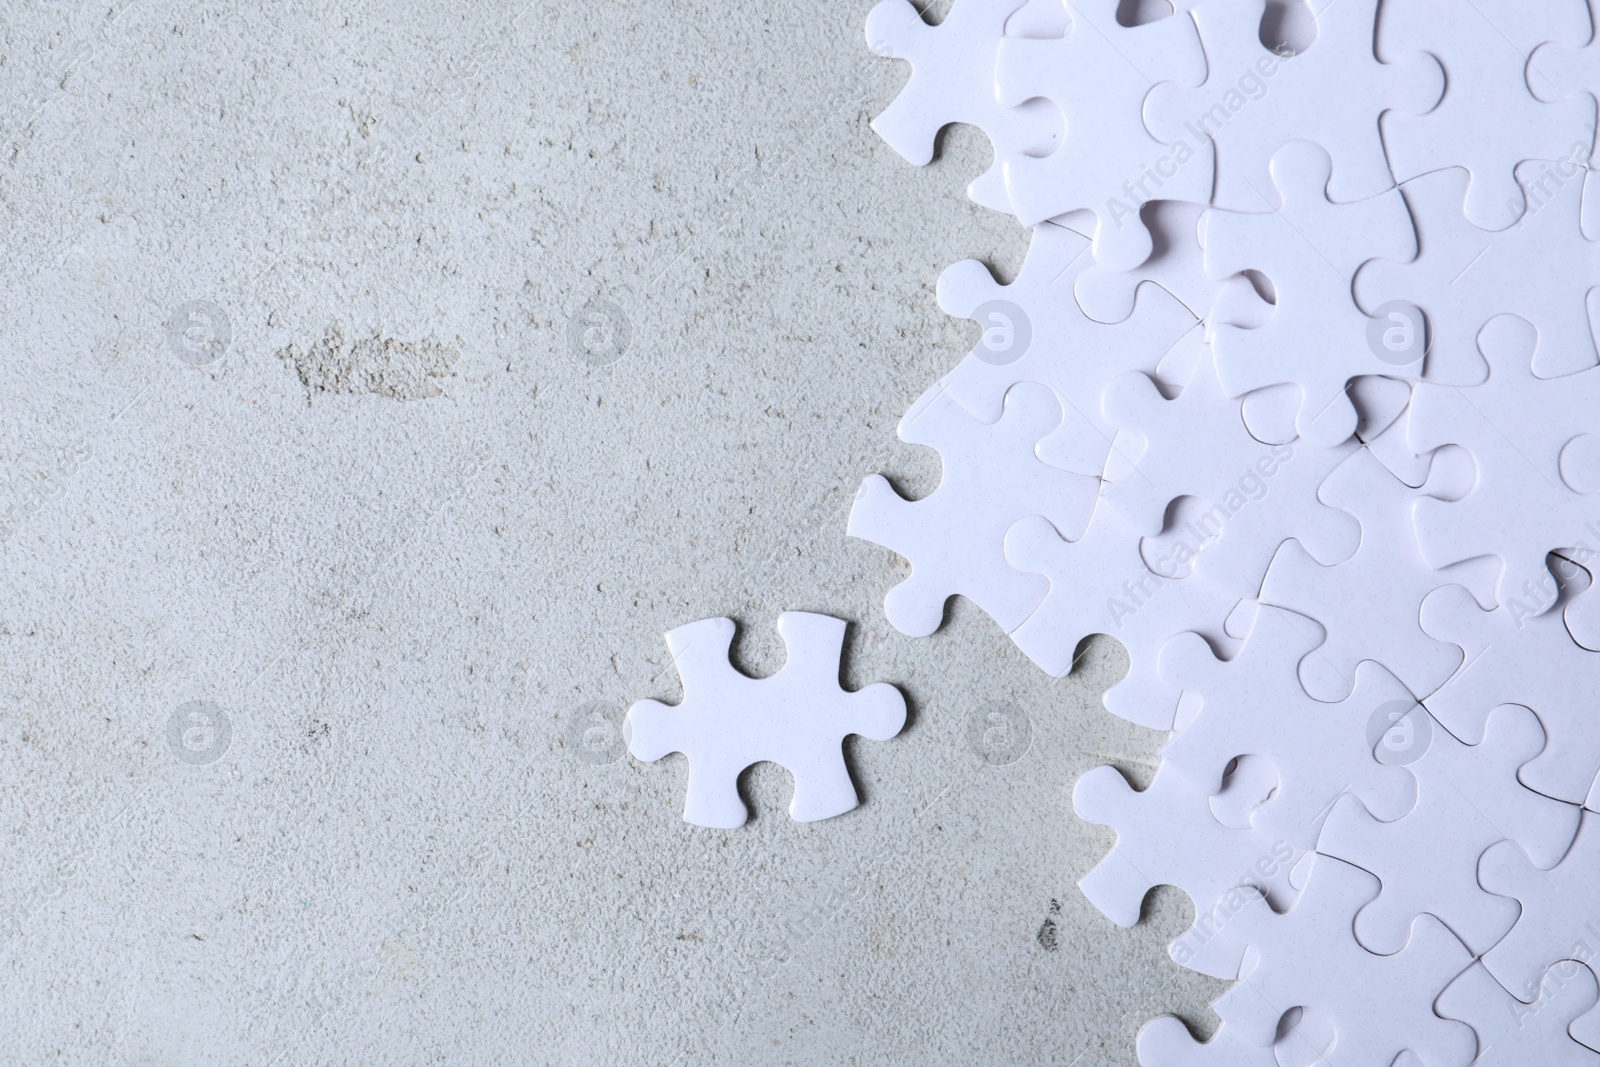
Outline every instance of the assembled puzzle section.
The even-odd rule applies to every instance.
[[[911,633],[929,630],[947,592],[1000,606],[996,590],[1027,590],[989,613],[1042,670],[1066,674],[1084,637],[1108,633],[1128,647],[1131,672],[1105,699],[1116,715],[1170,733],[1159,772],[1143,792],[1107,766],[1088,773],[1073,796],[1079,816],[1116,827],[1117,845],[1079,884],[1114,923],[1132,924],[1153,885],[1176,884],[1194,899],[1197,921],[1171,948],[1176,962],[1238,982],[1216,1005],[1224,1026],[1206,1043],[1168,1016],[1145,1025],[1135,1051],[1142,1064],[1600,1064],[1594,887],[1600,874],[1600,597],[1590,589],[1600,534],[1600,182],[1596,181],[1600,5],[1582,0],[1442,4],[1421,0],[1309,0],[1297,46],[1272,46],[1285,5],[1259,0],[1180,0],[1169,5],[1090,0],[957,0],[937,28],[897,0],[873,10],[874,51],[911,58],[916,73],[878,126],[914,162],[925,163],[940,125],[967,120],[989,133],[996,161],[971,194],[1033,232],[1018,278],[1004,286],[973,260],[951,266],[938,283],[939,307],[979,323],[983,339],[937,386],[976,423],[939,446],[947,474],[996,487],[1003,504],[904,504],[906,529],[872,538],[912,558],[914,584],[936,575]],[[1051,391],[1060,419],[1024,449],[1006,428],[1013,394],[1032,385]],[[977,529],[983,549],[935,556],[922,545],[968,545]]]

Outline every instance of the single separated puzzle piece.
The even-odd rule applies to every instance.
[[[1066,130],[1059,148],[1043,157],[1016,156],[1005,160],[1006,185],[1015,211],[1024,226],[1083,209],[1095,214],[1094,259],[1110,270],[1130,270],[1149,260],[1153,242],[1139,215],[1143,204],[1157,199],[1207,203],[1212,189],[1211,144],[1176,151],[1152,138],[1143,121],[1143,107],[1151,86],[1160,81],[1200,82],[1205,62],[1193,22],[1186,17],[1163,18],[1144,25],[1122,26],[1116,18],[1120,0],[1063,0],[1072,24],[1064,37],[1052,39],[1007,38],[1001,43],[996,68],[1000,102],[1015,105],[1040,97],[1053,102],[1063,113]]]
[[[1393,356],[1368,345],[1368,318],[1355,304],[1351,282],[1361,264],[1375,258],[1407,262],[1416,256],[1416,243],[1405,201],[1395,188],[1358,202],[1332,203],[1327,194],[1333,162],[1324,148],[1296,140],[1276,151],[1269,166],[1282,203],[1266,214],[1209,210],[1203,220],[1206,265],[1213,278],[1223,278],[1251,269],[1259,270],[1272,282],[1277,298],[1271,320],[1256,330],[1222,324],[1213,325],[1212,340],[1218,374],[1226,394],[1236,397],[1269,386],[1290,383],[1302,391],[1296,426],[1299,436],[1318,448],[1342,444],[1355,432],[1358,414],[1347,391],[1350,380],[1360,375],[1419,376],[1423,366],[1421,344]]]
[[[882,0],[869,13],[865,29],[869,48],[876,55],[907,60],[912,64],[912,76],[893,102],[870,123],[875,132],[908,162],[921,167],[932,161],[937,133],[947,125],[963,122],[983,130],[994,150],[994,165],[968,187],[970,199],[989,209],[1011,211],[1003,176],[1005,159],[1053,148],[1059,136],[1059,118],[1048,106],[1008,107],[999,104],[995,83],[995,63],[1007,20],[1025,0],[956,0],[943,21],[931,26],[908,0]]]
[[[846,622],[827,615],[785,611],[776,622],[789,656],[783,668],[768,678],[754,679],[735,669],[728,658],[736,626],[729,618],[711,618],[677,627],[665,635],[684,688],[684,700],[675,706],[645,699],[632,705],[624,725],[629,751],[637,758],[650,763],[672,752],[683,752],[690,764],[684,819],[697,825],[730,829],[743,825],[749,813],[737,790],[737,776],[757,761],[773,761],[793,775],[794,793],[788,811],[797,822],[825,819],[854,809],[860,802],[843,757],[842,741],[850,733],[881,741],[894,737],[905,723],[905,699],[893,685],[878,682],[851,693],[838,684]]]
[[[1424,912],[1436,916],[1477,955],[1492,947],[1516,921],[1517,909],[1511,901],[1486,893],[1477,881],[1478,863],[1484,852],[1500,840],[1511,839],[1542,869],[1558,864],[1576,834],[1581,809],[1537,794],[1517,781],[1518,768],[1544,750],[1546,736],[1536,716],[1525,708],[1507,705],[1493,712],[1485,739],[1477,746],[1462,745],[1418,706],[1410,712],[1400,741],[1378,750],[1401,761],[1417,778],[1418,798],[1413,810],[1393,822],[1378,822],[1351,797],[1341,797],[1327,818],[1317,844],[1318,851],[1350,862],[1380,878],[1380,894],[1355,916],[1355,936],[1368,950],[1385,955],[1402,949],[1413,921]]]
[[[1008,632],[1024,621],[1048,592],[1044,580],[1009,567],[1004,557],[1004,537],[1010,525],[1025,515],[1042,515],[1066,536],[1077,536],[1088,522],[1098,493],[1098,479],[1053,467],[1036,457],[1036,444],[1061,423],[1061,407],[1047,387],[1023,382],[1007,393],[1005,412],[993,426],[977,421],[937,384],[909,410],[898,427],[901,440],[938,449],[944,465],[944,475],[936,491],[914,502],[902,498],[882,475],[870,474],[859,489],[847,523],[847,535],[877,543],[912,561],[912,574],[888,592],[884,610],[891,624],[907,636],[927,636],[941,625],[946,600],[957,593],[970,598]]]
[[[1379,115],[1392,108],[1419,114],[1434,106],[1444,88],[1444,76],[1431,57],[1418,57],[1396,64],[1379,62],[1372,45],[1377,0],[1312,0],[1317,37],[1307,50],[1294,56],[1275,53],[1261,44],[1260,31],[1268,0],[1208,0],[1193,7],[1192,15],[1205,49],[1206,79],[1195,88],[1188,77],[1165,77],[1150,93],[1144,109],[1148,127],[1160,141],[1197,152],[1215,145],[1216,186],[1212,204],[1234,210],[1262,210],[1269,185],[1268,161],[1285,142],[1300,139],[1316,142],[1334,157],[1330,198],[1348,202],[1371,196],[1393,186],[1379,131]]]

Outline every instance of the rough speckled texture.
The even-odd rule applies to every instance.
[[[897,416],[968,344],[932,300],[941,267],[972,255],[1014,270],[1023,235],[962,197],[987,148],[958,131],[930,169],[906,167],[866,127],[906,75],[863,47],[864,0],[831,11],[787,4],[281,4],[241,8],[136,0],[121,6],[48,3],[13,12],[0,32],[0,277],[9,386],[0,402],[0,747],[1,1062],[243,1065],[322,1063],[1130,1063],[1138,1023],[1171,1008],[1200,1020],[1217,987],[1170,964],[1163,945],[1188,923],[1188,903],[1160,893],[1145,925],[1123,932],[1091,910],[1073,887],[1112,839],[1070,814],[1074,778],[1108,758],[1147,775],[1158,740],[1103,713],[1097,699],[1126,661],[1103,640],[1067,680],[1047,679],[963,602],[935,637],[913,642],[889,629],[878,605],[905,565],[875,546],[843,539],[844,515],[862,474],[883,467],[914,494],[937,484],[937,457],[893,441]],[[850,745],[866,804],[823,824],[791,823],[784,772],[759,766],[744,781],[757,818],[737,833],[682,824],[683,761],[646,765],[577,744],[576,708],[678,694],[661,633],[682,621],[726,613],[742,621],[737,662],[757,673],[779,666],[775,616],[791,608],[850,617],[846,682],[897,681],[913,707],[900,739]],[[460,355],[425,399],[307,389],[282,349],[314,345],[334,321],[353,339],[446,340]],[[1033,733],[1020,761],[991,766],[968,743],[967,716],[993,702],[1026,710]],[[596,297],[624,310],[631,347],[609,364],[577,358],[568,318]],[[169,720],[193,700],[214,701],[232,728],[223,746],[214,720]]]

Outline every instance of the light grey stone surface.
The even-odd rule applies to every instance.
[[[1188,900],[1163,890],[1141,927],[1121,931],[1091,909],[1073,887],[1114,838],[1071,814],[1072,781],[1107,759],[1147,778],[1160,738],[1115,720],[1098,703],[1126,659],[1101,638],[1069,679],[1045,678],[968,602],[931,639],[909,640],[887,627],[879,604],[906,564],[842,533],[855,485],[876,468],[916,495],[938,484],[937,456],[893,440],[898,415],[970,342],[932,299],[939,270],[968,256],[1014,271],[1026,242],[1012,220],[969,205],[962,189],[988,162],[981,136],[954,131],[933,167],[910,168],[867,128],[907,73],[864,49],[865,0],[830,9],[783,3],[195,5],[186,0],[68,3],[13,7],[0,30],[0,204],[5,366],[0,481],[11,524],[0,550],[0,905],[0,1061],[16,1063],[1131,1064],[1137,1025],[1168,1009],[1199,1022],[1220,986],[1178,970],[1163,947],[1190,919]],[[773,621],[786,608],[849,618],[846,683],[896,682],[914,710],[898,740],[848,744],[864,806],[818,825],[788,820],[786,772],[763,764],[744,778],[756,818],[735,833],[680,822],[686,763],[639,764],[572,726],[578,708],[679,694],[661,634],[678,623],[725,613],[741,623],[735,662],[758,674],[782,663]],[[996,702],[1025,712],[1032,736],[1022,759],[994,767],[968,744],[968,716]],[[597,365],[572,349],[568,321],[592,299],[621,309],[631,337],[619,359]]]

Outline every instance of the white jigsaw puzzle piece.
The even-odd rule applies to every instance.
[[[1416,492],[1389,474],[1369,451],[1359,448],[1327,477],[1319,491],[1319,500],[1353,516],[1360,524],[1360,545],[1350,557],[1329,567],[1318,564],[1297,541],[1284,542],[1273,559],[1261,587],[1260,599],[1315,619],[1328,633],[1327,641],[1301,659],[1299,677],[1308,694],[1319,701],[1338,701],[1348,694],[1359,662],[1379,662],[1417,695],[1430,694],[1454,672],[1463,659],[1458,647],[1428,636],[1420,626],[1420,609],[1424,598],[1446,580],[1426,564],[1416,546],[1408,513]]]
[[[1172,729],[1181,690],[1163,682],[1156,670],[1158,654],[1168,638],[1188,630],[1200,633],[1226,650],[1236,643],[1226,624],[1239,606],[1240,597],[1200,577],[1164,578],[1151,572],[1141,560],[1138,534],[1102,506],[1098,508],[1086,534],[1076,542],[1065,541],[1047,521],[1035,516],[1021,520],[1006,533],[1005,554],[1012,567],[1047,577],[1050,591],[1032,615],[1010,635],[1036,665],[1055,677],[1069,673],[1080,641],[1101,632],[1117,639],[1128,649],[1130,673],[1104,694],[1104,705],[1117,716],[1154,729]]]
[[[1544,973],[1539,995],[1533,1004],[1524,1004],[1507,993],[1481,963],[1475,963],[1454,980],[1439,997],[1435,1009],[1442,1018],[1459,1020],[1474,1028],[1479,1051],[1471,1067],[1523,1067],[1532,1063],[1544,1067],[1595,1067],[1600,1064],[1600,1054],[1577,1041],[1570,1027],[1595,1007],[1600,988],[1591,969],[1575,960],[1564,960],[1552,964]]]
[[[1145,127],[1142,111],[1151,86],[1160,81],[1198,82],[1204,73],[1204,58],[1194,25],[1187,17],[1167,18],[1139,26],[1122,26],[1116,18],[1120,0],[1063,0],[1072,23],[1067,35],[1058,39],[1007,38],[1000,47],[996,70],[1001,102],[1016,105],[1043,97],[1061,109],[1066,130],[1059,147],[1048,156],[1008,158],[1005,162],[1006,185],[1015,211],[1025,226],[1083,209],[1095,214],[1094,259],[1110,270],[1134,270],[1149,259],[1154,244],[1140,217],[1140,206],[1155,199],[1207,203],[1213,186],[1209,142],[1177,161],[1171,148],[1156,141]]]
[[[1484,362],[1479,350],[1495,336],[1481,337],[1493,318],[1513,314],[1532,326],[1537,341],[1529,359],[1531,371],[1547,379],[1573,373],[1599,363],[1586,301],[1600,276],[1600,242],[1586,240],[1580,226],[1582,182],[1536,185],[1549,165],[1535,162],[1519,165],[1515,173],[1536,201],[1529,211],[1494,230],[1477,227],[1462,212],[1468,173],[1458,168],[1426,174],[1402,185],[1402,193],[1416,226],[1420,252],[1410,263],[1377,258],[1363,265],[1355,277],[1354,294],[1361,307],[1370,313],[1392,302],[1410,303],[1424,312],[1427,334],[1426,380],[1462,386],[1482,381]]]
[[[1386,821],[1400,817],[1415,805],[1415,780],[1403,767],[1380,764],[1367,737],[1367,725],[1375,709],[1397,703],[1415,704],[1411,694],[1378,663],[1361,663],[1351,695],[1336,704],[1310,699],[1298,681],[1296,663],[1317,643],[1314,623],[1279,608],[1263,605],[1240,653],[1229,662],[1219,661],[1206,643],[1193,633],[1177,636],[1160,652],[1160,677],[1172,687],[1199,695],[1204,705],[1196,720],[1171,738],[1162,755],[1207,795],[1217,792],[1231,759],[1248,753],[1272,761],[1281,780],[1277,794],[1254,813],[1252,826],[1303,850],[1314,849],[1323,817],[1341,794],[1351,794],[1377,817]]]
[[[1364,200],[1337,204],[1327,199],[1332,163],[1325,149],[1305,141],[1291,141],[1273,155],[1269,168],[1281,202],[1265,214],[1210,210],[1203,221],[1206,265],[1213,278],[1224,278],[1254,268],[1273,282],[1277,300],[1272,318],[1260,329],[1243,329],[1223,323],[1212,327],[1212,342],[1220,381],[1230,397],[1284,382],[1298,387],[1303,395],[1296,425],[1299,435],[1315,447],[1343,444],[1356,431],[1357,411],[1347,392],[1351,379],[1360,375],[1421,376],[1423,348],[1416,346],[1417,361],[1408,367],[1385,361],[1368,342],[1368,317],[1356,306],[1351,287],[1357,269],[1373,258],[1407,262],[1415,258],[1416,246],[1404,198],[1394,189]]]
[[[1497,589],[1497,601],[1527,615],[1545,612],[1556,602],[1556,584],[1546,558],[1550,552],[1573,546],[1589,535],[1588,525],[1600,516],[1600,495],[1575,493],[1564,481],[1561,456],[1569,443],[1591,426],[1600,398],[1600,367],[1552,380],[1535,377],[1521,348],[1487,350],[1490,372],[1486,383],[1469,389],[1420,383],[1414,393],[1408,424],[1410,448],[1419,455],[1453,443],[1468,450],[1477,468],[1477,483],[1462,499],[1450,501],[1423,496],[1413,504],[1413,520],[1423,559],[1436,568],[1481,556],[1498,556],[1504,568]]]
[[[1008,18],[1023,5],[1023,0],[956,0],[941,24],[929,25],[909,0],[882,0],[869,13],[865,29],[869,48],[876,55],[906,60],[912,64],[912,76],[893,102],[871,124],[875,132],[907,161],[920,167],[931,162],[938,133],[949,124],[964,123],[980,128],[991,142],[995,159],[989,170],[969,185],[970,199],[993,210],[1012,211],[1002,172],[1006,158],[1053,150],[1060,136],[1059,116],[1048,106],[1002,107],[996,93],[995,64]]]
[[[1226,1025],[1237,1027],[1244,1038],[1263,1044],[1275,1039],[1282,1015],[1295,1006],[1314,1008],[1329,1016],[1337,1038],[1327,1060],[1335,1064],[1390,1064],[1404,1050],[1413,1050],[1427,1064],[1469,1064],[1475,1041],[1470,1027],[1440,1018],[1431,1010],[1436,994],[1473,962],[1469,951],[1437,920],[1425,915],[1414,922],[1404,950],[1384,957],[1367,951],[1350,935],[1351,918],[1378,890],[1375,877],[1337,859],[1317,857],[1306,890],[1294,908],[1280,916],[1256,895],[1237,913],[1225,933],[1249,946],[1257,964],[1212,1006]]]
[[[1205,270],[1205,251],[1199,236],[1200,221],[1206,209],[1203,205],[1169,200],[1148,201],[1139,215],[1150,233],[1153,248],[1147,260],[1133,270],[1117,271],[1096,264],[1083,272],[1076,281],[1074,294],[1084,313],[1098,321],[1113,323],[1125,320],[1133,312],[1138,286],[1148,283],[1156,285],[1182,303],[1197,319],[1207,316],[1222,288]],[[1071,228],[1070,215],[1060,223]]]
[[[1559,864],[1545,871],[1537,867],[1509,840],[1487,849],[1479,863],[1479,882],[1487,891],[1518,900],[1522,909],[1511,931],[1481,957],[1486,970],[1511,994],[1527,1004],[1538,998],[1545,969],[1553,962],[1570,957],[1575,949],[1593,952],[1592,946],[1600,942],[1600,923],[1589,906],[1600,878],[1600,815],[1585,811],[1572,846]]]
[[[1062,409],[1047,387],[1021,382],[1007,394],[1004,414],[992,425],[977,420],[937,384],[912,407],[899,426],[901,440],[938,449],[945,469],[937,490],[915,502],[904,499],[882,475],[869,475],[859,489],[849,517],[847,535],[877,543],[912,561],[912,573],[885,596],[885,613],[892,625],[909,636],[925,636],[939,628],[949,596],[967,595],[1008,632],[1023,622],[1045,596],[1048,586],[1037,577],[1012,568],[1004,558],[1005,531],[1022,516],[1042,515],[1067,537],[1080,535],[1095,507],[1099,479],[1065,471],[1041,461],[1035,452],[1039,441],[1060,426]]]
[[[1545,736],[1536,716],[1525,708],[1506,706],[1494,712],[1481,745],[1463,746],[1419,707],[1395,722],[1378,744],[1381,753],[1393,734],[1400,738],[1388,747],[1417,778],[1418,798],[1413,810],[1393,822],[1378,822],[1353,797],[1341,797],[1328,816],[1317,844],[1318,851],[1357,865],[1380,879],[1382,890],[1355,918],[1354,935],[1370,951],[1387,955],[1402,949],[1413,921],[1424,912],[1438,918],[1477,955],[1492,947],[1514,924],[1519,911],[1513,903],[1485,892],[1477,880],[1479,858],[1500,840],[1511,839],[1543,869],[1558,864],[1576,834],[1581,809],[1534,793],[1517,780],[1517,770],[1544,750]]]
[[[841,688],[839,677],[846,622],[827,615],[785,611],[776,622],[789,656],[782,669],[768,678],[754,679],[735,669],[728,658],[735,629],[732,619],[712,618],[676,627],[665,636],[684,687],[684,699],[676,706],[645,699],[631,706],[624,726],[627,745],[634,757],[650,763],[676,751],[690,761],[684,820],[705,827],[735,828],[744,824],[749,813],[737,790],[737,776],[757,761],[773,761],[791,772],[795,786],[788,813],[797,821],[823,820],[854,809],[860,801],[843,757],[843,738],[852,734],[885,741],[900,733],[907,713],[903,695],[892,684],[874,683],[852,693]]]
[[[1206,80],[1196,88],[1189,78],[1172,78],[1152,90],[1144,110],[1149,129],[1163,142],[1196,150],[1215,145],[1216,186],[1212,203],[1235,211],[1270,208],[1268,161],[1289,140],[1310,140],[1322,146],[1335,160],[1329,195],[1340,202],[1364,199],[1394,186],[1378,129],[1379,115],[1390,109],[1424,113],[1439,100],[1445,81],[1437,63],[1427,57],[1412,57],[1400,63],[1380,63],[1372,48],[1376,0],[1312,0],[1317,38],[1299,55],[1280,55],[1262,45],[1259,31],[1268,0],[1207,0],[1194,6],[1192,16],[1205,49]]]
[[[1199,335],[1194,316],[1162,289],[1146,285],[1138,294],[1136,310],[1120,322],[1105,324],[1086,317],[1074,299],[1073,284],[1092,263],[1086,238],[1069,229],[1048,222],[1035,227],[1022,269],[1010,285],[999,285],[985,265],[968,259],[945,269],[938,282],[940,308],[955,317],[975,319],[984,332],[971,354],[941,380],[942,387],[982,421],[995,421],[1006,392],[1019,381],[1047,384],[1062,402],[1064,416],[1060,430],[1041,443],[1040,454],[1051,463],[1083,474],[1101,475],[1115,428],[1106,424],[1097,401],[1108,381],[1131,370],[1153,370],[1167,352],[1187,334]]]
[[[1204,950],[1225,918],[1218,907],[1225,894],[1239,886],[1253,886],[1279,909],[1288,907],[1298,895],[1289,883],[1289,872],[1304,853],[1285,842],[1249,829],[1226,828],[1212,816],[1206,795],[1180,774],[1168,769],[1159,770],[1148,788],[1137,792],[1114,767],[1100,766],[1080,777],[1073,791],[1074,811],[1086,821],[1114,827],[1118,844],[1079,883],[1079,888],[1095,907],[1121,927],[1137,924],[1144,898],[1156,885],[1173,885],[1188,894],[1196,909],[1196,923],[1168,948],[1178,964],[1228,979],[1237,977],[1240,961],[1237,954],[1219,963]]]
[[[1462,646],[1464,658],[1461,668],[1425,701],[1431,713],[1455,736],[1471,746],[1481,743],[1490,713],[1504,703],[1529,707],[1539,718],[1548,739],[1544,752],[1521,771],[1520,779],[1530,788],[1568,803],[1584,804],[1600,766],[1600,719],[1595,714],[1595,694],[1600,693],[1600,653],[1590,652],[1571,640],[1559,611],[1523,618],[1504,606],[1486,612],[1480,609],[1467,589],[1451,585],[1433,592],[1423,603],[1420,619],[1426,633]]]
[[[1348,557],[1359,545],[1360,527],[1352,517],[1317,501],[1317,488],[1340,463],[1360,446],[1353,441],[1336,448],[1316,449],[1299,443],[1267,446],[1252,437],[1241,415],[1241,403],[1225,399],[1210,359],[1205,357],[1178,398],[1167,400],[1151,377],[1134,372],[1108,385],[1103,404],[1106,419],[1145,443],[1137,457],[1120,437],[1131,471],[1105,484],[1101,498],[1147,537],[1163,533],[1170,505],[1183,496],[1199,499],[1206,520],[1190,525],[1188,542],[1173,560],[1180,567],[1197,557],[1196,572],[1243,596],[1254,597],[1279,545],[1294,537],[1319,561],[1330,564]]]
[[[1377,50],[1380,57],[1397,61],[1423,54],[1437,59],[1444,71],[1446,90],[1437,107],[1424,114],[1393,110],[1382,117],[1383,140],[1395,179],[1402,182],[1445,168],[1463,167],[1472,175],[1463,210],[1473,224],[1488,229],[1502,228],[1522,215],[1522,194],[1512,174],[1522,161],[1565,159],[1576,136],[1593,121],[1579,103],[1543,104],[1530,91],[1526,76],[1529,54],[1547,41],[1577,44],[1589,37],[1582,3],[1528,3],[1523,0],[1478,0],[1445,8],[1432,0],[1386,0],[1378,18]]]

